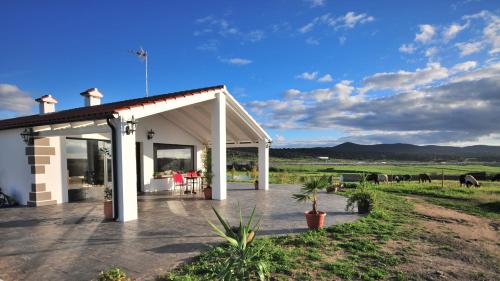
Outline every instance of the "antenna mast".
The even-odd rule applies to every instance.
[[[131,51],[131,53],[132,53],[138,57],[140,59],[145,61],[145,89],[146,97],[148,97],[148,91],[149,93],[148,86],[148,55],[146,51],[141,47],[140,48],[140,49],[136,51]]]

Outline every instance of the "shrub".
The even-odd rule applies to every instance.
[[[223,238],[228,242],[227,246],[222,249],[228,257],[217,270],[218,276],[217,280],[250,280],[256,278],[260,280],[267,280],[269,275],[269,265],[264,261],[262,251],[265,245],[257,246],[253,245],[255,234],[258,230],[260,223],[260,219],[256,224],[252,225],[252,221],[255,213],[255,206],[246,224],[243,223],[242,215],[240,210],[240,218],[239,225],[231,227],[227,221],[221,216],[215,208],[212,208],[223,227],[224,231],[220,229],[209,221],[209,223],[218,235]]]
[[[107,272],[102,271],[99,275],[97,279],[97,281],[129,281],[131,280],[128,276],[126,272],[119,268],[111,268],[106,271]]]
[[[344,183],[344,188],[346,188],[353,189],[358,188],[359,185],[356,183]]]
[[[359,214],[360,213],[367,213],[371,211],[375,202],[374,195],[374,193],[367,190],[368,189],[362,188],[360,188],[354,192],[349,198],[347,202],[346,209],[347,210],[353,210],[355,204],[357,205]]]

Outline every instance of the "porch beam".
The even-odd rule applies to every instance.
[[[226,133],[232,141],[237,142],[239,142],[239,138],[234,135],[231,131],[232,130],[227,130],[227,127],[226,129]],[[200,106],[201,107],[195,107],[197,111],[198,111],[207,116],[210,116],[209,112],[204,108]],[[227,117],[227,113],[226,116],[226,121],[228,121]]]
[[[163,114],[161,114],[159,115],[165,119],[165,120],[169,122],[174,126],[178,128],[194,138],[200,142],[203,143],[207,142],[207,140],[203,137],[191,130],[186,127],[184,127],[179,125],[180,121],[178,118],[173,116],[173,114],[168,114],[167,116]]]
[[[216,200],[225,200],[227,196],[226,157],[226,95],[220,92],[216,94],[216,98],[213,102],[213,107],[211,117],[212,128],[211,132],[212,144],[212,169],[213,175],[212,198]]]

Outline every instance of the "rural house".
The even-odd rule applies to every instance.
[[[0,159],[0,186],[6,194],[13,196],[21,205],[40,206],[71,202],[73,198],[78,199],[81,189],[89,196],[102,199],[103,188],[112,186],[114,218],[122,222],[138,219],[137,192],[151,192],[171,189],[172,183],[167,179],[157,179],[153,176],[164,171],[189,171],[202,169],[202,152],[206,146],[211,148],[211,162],[213,175],[212,195],[215,200],[226,200],[226,148],[237,147],[258,147],[259,189],[268,190],[269,145],[272,139],[222,85],[211,87],[101,104],[102,95],[95,87],[82,93],[84,107],[60,111],[55,110],[57,100],[49,94],[36,99],[39,104],[39,114],[9,119],[0,120],[0,145],[3,149]]]

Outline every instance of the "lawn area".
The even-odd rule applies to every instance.
[[[254,243],[254,247],[263,246],[265,250],[262,255],[271,272],[271,280],[432,280],[446,278],[457,280],[495,280],[500,273],[499,239],[500,215],[498,206],[500,202],[500,185],[488,183],[477,189],[473,189],[427,184],[406,183],[374,186],[369,186],[376,198],[376,205],[370,214],[355,222],[329,227],[321,231],[311,231],[301,234],[261,238]],[[159,280],[214,280],[223,265],[226,258],[221,244],[200,255],[191,262],[185,264],[162,276]],[[349,197],[353,189],[345,189],[342,194]]]

